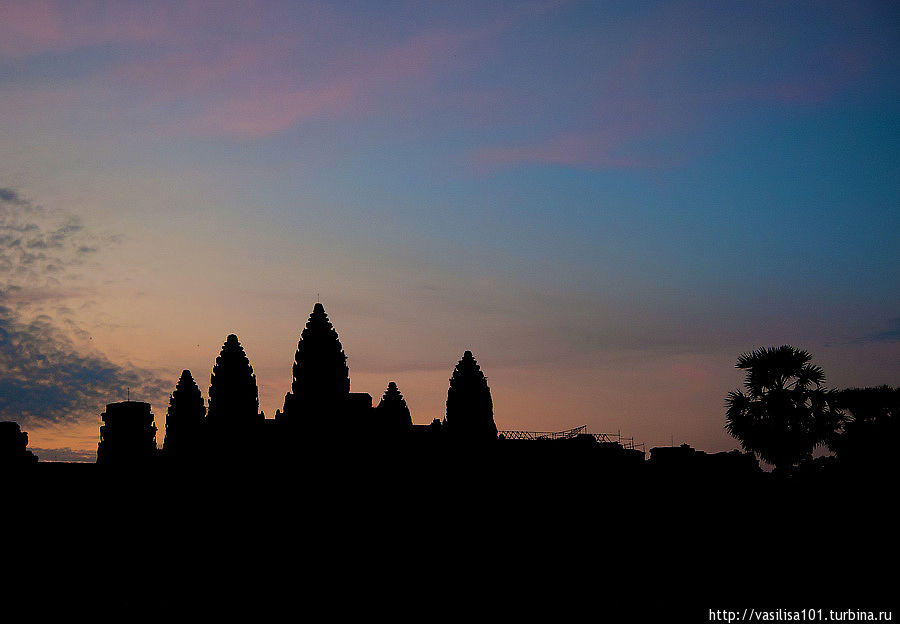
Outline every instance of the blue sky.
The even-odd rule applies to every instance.
[[[372,3],[36,2],[0,2],[0,188],[5,188],[4,227],[28,222],[50,232],[52,219],[76,219],[92,248],[89,260],[72,252],[52,276],[11,253],[0,292],[17,336],[37,317],[69,337],[53,351],[122,367],[106,380],[111,401],[123,380],[144,373],[158,423],[164,420],[166,384],[190,367],[202,387],[226,334],[238,332],[259,378],[263,408],[271,417],[290,385],[290,360],[318,292],[345,343],[355,390],[380,396],[390,379],[398,382],[420,423],[442,415],[447,378],[464,349],[471,349],[491,379],[499,427],[559,430],[586,423],[595,431],[621,429],[652,445],[680,438],[713,451],[735,446],[722,429],[724,395],[742,379],[732,365],[742,351],[786,342],[810,350],[834,386],[896,384],[900,375],[896,319],[900,318],[898,176],[898,9],[892,3],[784,2],[694,2]],[[31,417],[31,444],[82,449],[95,445],[98,406],[85,401],[45,419]]]

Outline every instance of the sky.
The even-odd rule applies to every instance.
[[[228,334],[237,333],[257,376],[262,411],[271,418],[289,389],[296,343],[317,298],[323,303],[348,355],[352,389],[378,398],[396,380],[418,425],[443,417],[449,376],[465,350],[471,350],[490,380],[497,428],[552,432],[586,424],[590,432],[619,432],[649,447],[684,442],[711,452],[739,446],[724,431],[724,397],[743,382],[737,356],[758,347],[790,344],[810,351],[834,388],[900,383],[900,7],[890,2],[342,2],[0,1],[0,419],[20,421],[40,458],[92,458],[104,404],[130,398],[151,402],[162,444],[167,400],[183,368],[191,370],[206,398],[212,365]]]

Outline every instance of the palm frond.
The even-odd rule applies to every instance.
[[[795,387],[805,389],[814,384],[817,389],[823,386],[825,379],[825,375],[823,369],[819,366],[807,363],[800,370],[796,376]]]

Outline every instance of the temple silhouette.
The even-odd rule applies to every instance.
[[[38,457],[32,452],[27,449],[28,443],[28,433],[21,430],[19,424],[11,421],[0,422],[0,467],[24,466],[38,463]]]
[[[336,437],[347,438],[374,428],[376,423],[371,394],[351,392],[347,359],[337,333],[329,319],[322,304],[317,302],[301,335],[294,359],[291,390],[285,396],[283,409],[276,411],[274,422],[266,422],[267,438],[278,437],[277,442],[284,451],[284,442],[299,444],[313,440],[318,442],[332,440]]]
[[[396,452],[418,446],[482,447],[498,442],[498,432],[493,416],[493,404],[487,379],[470,350],[465,351],[450,376],[445,420],[416,426],[397,382],[389,381],[376,407],[370,394],[351,391],[349,368],[339,337],[322,304],[317,301],[300,336],[293,363],[291,388],[284,398],[283,407],[269,420],[259,410],[258,387],[251,363],[236,335],[228,335],[213,366],[206,407],[200,389],[189,370],[184,370],[170,397],[162,450],[156,453],[156,428],[148,403],[126,401],[107,405],[100,433],[98,464],[131,464],[154,461],[186,465],[194,462],[287,461],[341,451],[351,456],[388,450]]]
[[[559,598],[568,603],[575,590],[621,592],[662,594],[671,604],[700,603],[691,621],[707,621],[710,610],[728,603],[716,596],[755,596],[759,578],[775,579],[779,599],[817,598],[835,591],[834,570],[840,570],[842,596],[888,595],[871,566],[859,567],[859,551],[881,553],[890,523],[893,453],[872,464],[871,448],[893,449],[899,392],[889,387],[847,393],[843,401],[855,418],[834,459],[811,464],[784,477],[763,471],[750,452],[706,453],[685,445],[645,449],[619,434],[589,433],[585,426],[557,432],[497,431],[489,382],[471,350],[465,350],[449,376],[445,418],[417,425],[397,383],[390,380],[376,404],[368,393],[352,392],[347,357],[323,306],[317,302],[297,343],[291,388],[273,419],[261,414],[255,372],[236,334],[228,334],[211,370],[207,405],[191,371],[183,370],[170,396],[161,450],[150,403],[131,400],[108,404],[103,412],[96,464],[38,462],[17,422],[0,423],[0,467],[15,475],[4,499],[14,505],[13,519],[27,513],[26,527],[44,526],[51,546],[76,540],[89,544],[104,578],[76,592],[80,597],[105,587],[101,612],[127,618],[148,602],[148,589],[167,579],[160,598],[166,618],[175,611],[233,619],[237,605],[249,621],[265,621],[259,606],[273,600],[292,610],[322,603],[326,613],[351,598],[370,609],[366,588],[420,619],[444,612],[448,603],[465,606],[459,617],[469,617],[501,593],[534,610],[520,592],[536,579],[553,590],[546,619],[560,620]],[[422,592],[410,591],[396,602],[398,583],[391,563],[408,571],[407,585],[424,579]],[[825,543],[829,560],[810,576],[808,562],[820,560]],[[800,569],[815,593],[803,593],[797,578]],[[347,574],[358,577],[354,595],[345,592]],[[55,546],[34,560],[42,563],[57,555]],[[38,572],[21,576],[35,589]],[[852,539],[834,539],[836,526]],[[507,603],[498,617],[510,618]],[[739,554],[726,552],[737,542]]]
[[[300,464],[319,473],[325,465],[334,477],[365,467],[405,469],[411,463],[440,470],[449,464],[464,472],[487,462],[518,471],[517,476],[536,482],[572,475],[603,474],[632,479],[649,475],[658,482],[688,483],[754,479],[763,473],[754,453],[738,451],[707,453],[686,445],[651,448],[648,459],[645,447],[619,434],[589,433],[584,426],[556,432],[497,431],[489,381],[470,350],[465,350],[449,378],[445,418],[417,425],[396,381],[389,381],[376,406],[369,393],[352,392],[347,356],[323,305],[317,301],[300,335],[293,362],[291,387],[273,418],[267,418],[259,409],[259,387],[249,358],[235,333],[227,336],[211,370],[207,404],[190,370],[183,370],[169,399],[162,449],[157,448],[157,428],[149,403],[130,400],[108,404],[102,415],[96,464],[121,467],[214,465],[242,467]],[[800,466],[792,474],[809,480],[854,472],[872,474],[883,472],[896,432],[895,418],[900,390],[887,387],[844,390],[840,402],[852,415],[843,434],[830,443],[837,455]],[[0,463],[19,466],[38,462],[27,448],[27,434],[14,422],[0,423]]]
[[[183,371],[169,399],[162,450],[156,451],[156,428],[148,403],[128,401],[107,405],[99,435],[98,464],[179,466],[209,464],[241,466],[303,464],[315,471],[328,464],[332,473],[341,474],[360,464],[401,467],[408,462],[436,466],[441,463],[455,463],[464,471],[486,461],[512,466],[537,480],[551,467],[561,473],[616,471],[633,476],[646,469],[692,478],[698,475],[753,475],[761,470],[752,454],[739,452],[707,454],[687,446],[652,449],[649,462],[642,445],[616,434],[590,434],[584,426],[561,432],[498,431],[494,418],[491,391],[486,377],[471,350],[465,350],[449,378],[445,418],[416,425],[397,382],[390,380],[376,406],[368,393],[352,392],[347,356],[323,305],[317,301],[300,336],[294,357],[291,388],[273,419],[259,411],[259,390],[250,360],[236,335],[228,334],[212,369],[207,406],[190,370]]]
[[[156,428],[149,403],[128,400],[107,405],[106,410],[100,417],[105,424],[100,427],[100,441],[98,447],[97,462],[103,464],[139,463],[154,458],[157,452],[156,441]]]

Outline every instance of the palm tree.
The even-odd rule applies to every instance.
[[[742,447],[780,469],[785,469],[810,458],[814,449],[825,441],[839,424],[840,413],[835,406],[835,393],[824,387],[825,375],[821,368],[811,363],[811,356],[807,351],[785,345],[778,347],[762,348],[741,355],[735,366],[746,371],[745,382],[746,394],[740,390],[729,392],[726,401],[726,430],[741,443]]]

